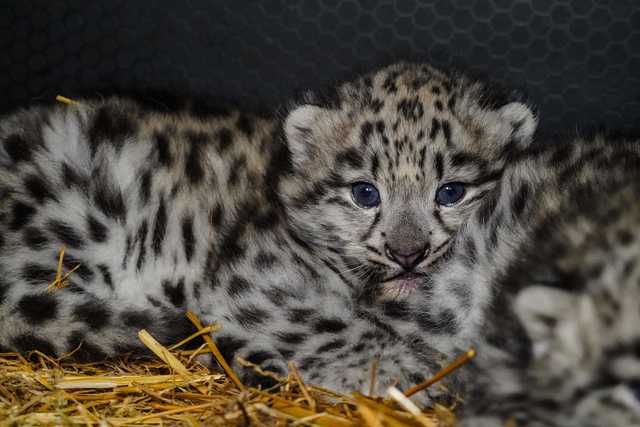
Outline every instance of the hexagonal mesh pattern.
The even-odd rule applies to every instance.
[[[235,99],[243,108],[272,107],[289,98],[296,90],[321,88],[361,72],[400,59],[427,61],[439,66],[468,69],[526,93],[541,111],[543,129],[557,131],[589,130],[604,124],[610,128],[634,128],[640,117],[640,3],[633,0],[379,0],[274,0],[237,2],[204,0],[137,2],[114,0],[107,2],[21,0],[0,12],[0,90],[3,95],[0,110],[5,111],[62,93],[71,96],[109,92],[145,91],[149,90]]]

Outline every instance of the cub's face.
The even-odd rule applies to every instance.
[[[446,252],[456,234],[487,192],[494,188],[501,175],[506,153],[529,143],[536,124],[533,113],[523,104],[514,102],[495,106],[487,96],[483,86],[460,77],[448,76],[426,65],[397,64],[340,87],[337,101],[331,106],[308,104],[297,107],[287,117],[284,130],[292,158],[293,174],[283,181],[280,189],[291,223],[298,235],[328,261],[361,292],[372,290],[377,298],[401,298],[408,295]]]

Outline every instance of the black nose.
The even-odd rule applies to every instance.
[[[429,251],[429,246],[425,246],[418,250],[412,249],[395,249],[385,244],[385,253],[387,257],[400,265],[406,270],[411,270],[418,264],[425,259]]]

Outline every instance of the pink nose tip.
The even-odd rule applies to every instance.
[[[409,270],[413,268],[423,260],[427,255],[428,251],[428,247],[424,247],[416,251],[412,250],[407,251],[394,249],[387,245],[385,245],[385,253],[387,257],[402,266],[404,269]]]

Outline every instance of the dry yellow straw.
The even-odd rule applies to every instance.
[[[310,409],[314,412],[316,411],[316,402],[311,396],[299,373],[295,364],[293,361],[290,361],[288,365],[291,374],[297,383],[309,405]]]
[[[177,349],[197,337],[203,335],[218,331],[220,328],[220,324],[215,323],[206,327],[194,333],[188,337],[177,343],[167,348],[172,351]]]
[[[62,270],[63,261],[66,248],[63,244],[60,250],[59,255],[56,274],[55,282],[53,283],[58,282],[58,284],[61,280]]]
[[[162,360],[166,363],[177,373],[188,378],[191,374],[187,368],[172,354],[145,330],[144,329],[139,331],[138,335],[141,341],[150,349]]]
[[[285,399],[276,395],[254,390],[258,394],[267,397],[270,401],[271,406],[275,409],[297,418],[304,418],[316,415],[318,414],[309,409],[299,406],[296,402]],[[352,420],[345,419],[344,417],[332,414],[327,412],[314,420],[313,424],[328,427],[353,427],[354,424]]]
[[[203,337],[209,348],[216,358],[218,362],[222,367],[229,377],[239,389],[243,390],[244,386],[243,385],[233,370],[228,364],[225,360],[218,348],[209,335],[205,334]],[[196,315],[192,311],[188,310],[186,314],[190,321],[195,325],[198,330],[202,330],[204,328],[202,324]]]
[[[37,354],[39,362],[30,362],[15,353],[0,353],[0,421],[0,425],[84,425],[90,422],[94,425],[134,425],[142,424],[165,425],[243,425],[268,426],[285,425],[298,426],[311,424],[326,427],[380,426],[387,427],[426,427],[431,422],[444,422],[440,425],[453,425],[451,415],[446,418],[438,408],[420,413],[404,400],[404,409],[391,404],[390,400],[372,399],[355,393],[351,396],[336,393],[299,381],[294,373],[283,379],[280,389],[267,392],[246,386],[241,394],[225,372],[212,374],[200,364],[189,364],[187,351],[173,352],[160,345],[152,346],[167,362],[157,358],[147,361],[120,360],[106,364],[72,364],[64,360],[58,361]],[[182,365],[174,364],[167,353],[179,359]],[[185,373],[183,366],[190,370],[186,378],[179,373]],[[171,366],[171,375],[166,371]]]
[[[437,424],[433,420],[429,419],[422,414],[421,410],[399,390],[394,387],[388,387],[387,392],[393,399],[397,401],[399,405],[403,407],[407,412],[411,413],[420,424],[425,427],[437,427]]]
[[[382,413],[376,413],[372,410],[366,406],[361,405],[358,407],[358,411],[361,417],[368,427],[383,427],[382,421],[384,417]]]
[[[63,288],[68,285],[68,280],[69,276],[79,268],[80,264],[77,265],[68,272],[63,276],[62,275],[63,260],[65,252],[65,246],[62,246],[59,255],[56,273],[56,276],[53,282],[49,284],[45,291],[52,292]]]
[[[134,383],[138,385],[151,385],[160,384],[187,385],[195,381],[181,380],[174,375],[119,375],[103,376],[96,375],[84,376],[69,375],[61,377],[55,384],[55,388],[68,390],[79,389],[112,389],[118,387],[127,386]],[[197,379],[201,381],[206,381],[206,377]]]
[[[367,425],[372,426],[381,425],[385,427],[416,427],[420,425],[424,427],[437,427],[438,425],[428,415],[421,412],[413,403],[409,401],[415,414],[405,409],[404,411],[393,408],[383,401],[364,396],[358,392],[354,392],[353,395],[357,404],[357,410]],[[397,391],[404,399],[408,400],[398,389]]]
[[[162,360],[166,363],[177,373],[186,378],[191,378],[191,373],[168,349],[163,346],[144,329],[139,331],[138,335],[140,340]],[[195,386],[201,393],[206,394],[206,387],[200,386]]]
[[[405,391],[404,394],[406,397],[410,397],[412,395],[429,387],[435,383],[439,381],[472,359],[476,356],[476,351],[473,347],[465,353],[457,358],[453,362],[437,373],[432,377],[426,381],[410,388]]]
[[[78,102],[66,97],[61,95],[58,95],[55,97],[56,101],[69,105],[74,105],[79,104]]]

